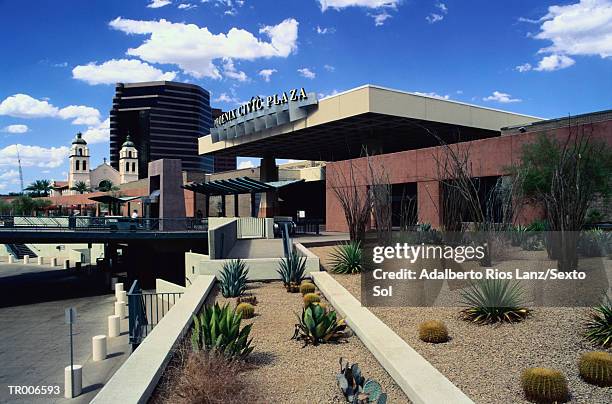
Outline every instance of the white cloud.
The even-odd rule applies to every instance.
[[[317,24],[316,30],[317,34],[324,35],[328,34],[332,34],[336,32],[335,28],[331,27],[322,27],[318,25]]]
[[[220,102],[237,105],[242,104],[241,100],[234,94],[228,94],[224,92],[219,95],[219,96],[212,100],[215,102]]]
[[[392,15],[390,14],[385,10],[383,10],[383,11],[377,14],[370,14],[370,16],[374,18],[375,26],[380,26],[384,25],[385,21],[390,18],[392,18]]]
[[[258,73],[263,79],[266,82],[270,82],[270,78],[272,74],[276,73],[278,71],[275,69],[263,69],[258,72]]]
[[[385,7],[396,7],[400,2],[400,0],[318,0],[322,11],[324,12],[330,8],[338,10],[349,7],[359,7],[375,9]]]
[[[151,0],[151,3],[146,6],[149,8],[160,8],[168,5],[172,3],[172,1],[170,0]]]
[[[129,59],[113,59],[98,65],[96,62],[91,62],[86,65],[81,65],[77,66],[72,70],[73,78],[84,81],[91,85],[104,84],[114,84],[118,82],[164,81],[169,81],[174,80],[176,76],[176,72],[164,72],[148,64],[135,59],[127,60]]]
[[[108,118],[97,125],[89,127],[83,134],[83,137],[89,144],[102,143],[110,140],[110,118]]]
[[[35,118],[52,117],[56,116],[58,112],[58,108],[46,101],[42,100],[38,100],[26,94],[16,94],[8,97],[0,103],[0,115],[5,115],[22,118]]]
[[[100,112],[96,109],[91,107],[71,105],[66,107],[59,110],[58,115],[61,119],[74,119],[71,124],[80,125],[96,125],[100,123]]]
[[[91,107],[79,105],[71,105],[60,109],[50,103],[46,100],[38,100],[26,94],[16,94],[8,97],[0,103],[0,115],[5,115],[23,118],[48,118],[73,119],[72,123],[76,125],[95,125],[100,123],[100,112],[96,109]],[[26,126],[24,125],[12,125],[15,126]],[[14,133],[24,133],[22,132],[11,132]]]
[[[428,23],[432,24],[443,20],[445,15],[448,13],[448,9],[446,5],[443,3],[439,3],[435,4],[435,6],[440,11],[433,13],[434,12],[431,13],[427,16],[425,18],[428,22]]]
[[[0,166],[17,166],[18,162],[17,157],[17,147],[19,150],[20,159],[23,167],[36,167],[55,168],[60,166],[67,160],[69,153],[69,148],[65,146],[48,148],[37,146],[23,145],[19,144],[17,145],[9,145],[0,150]]]
[[[254,168],[255,166],[252,160],[245,160],[243,161],[242,161],[238,164],[237,169],[241,169]]]
[[[549,41],[550,45],[540,49],[537,53],[549,55],[542,58],[534,70],[543,71],[551,71],[566,68],[576,63],[570,56],[592,56],[597,55],[603,58],[612,57],[612,0],[581,0],[577,3],[565,5],[553,5],[548,8],[548,13],[537,20],[525,18],[518,18],[522,22],[540,24],[540,30],[537,34],[529,36],[537,39]]]
[[[245,72],[239,71],[236,69],[232,59],[226,57],[223,61],[223,72],[225,76],[230,78],[235,79],[241,82],[244,82],[248,80],[248,77]]]
[[[333,89],[330,93],[318,93],[318,98],[320,99],[328,97],[335,95],[339,93],[337,89]]]
[[[516,70],[519,72],[526,72],[532,70],[532,65],[529,63],[524,63],[524,64],[516,66],[515,69]]]
[[[327,64],[323,65],[324,69],[330,72],[334,72],[335,71],[335,67],[331,65]]]
[[[14,125],[9,125],[3,128],[2,131],[3,132],[14,134],[20,134],[28,132],[29,130],[28,126],[23,124],[12,124]]]
[[[187,10],[194,9],[192,8],[197,8],[197,5],[196,5],[189,3],[183,3],[178,5],[178,9]]]
[[[492,101],[502,103],[513,103],[522,101],[521,99],[515,98],[511,98],[513,97],[509,94],[497,91],[493,91],[493,94],[487,97],[483,98],[484,101]]]
[[[449,100],[450,99],[450,95],[441,95],[434,92],[414,92],[414,94],[424,96],[436,98],[445,100]]]
[[[316,73],[305,67],[306,68],[303,68],[297,69],[301,76],[309,79],[313,79],[316,78]]]
[[[254,60],[259,58],[280,57],[287,57],[297,49],[298,23],[294,18],[287,19],[274,26],[263,26],[258,33],[269,38],[268,42],[258,38],[248,31],[233,27],[226,33],[213,34],[205,27],[200,27],[194,24],[175,23],[162,19],[158,21],[145,21],[125,19],[119,17],[109,23],[111,27],[127,34],[145,35],[149,36],[139,47],[127,49],[127,54],[141,59],[151,63],[174,64],[179,66],[183,72],[196,78],[208,77],[218,79],[222,77],[218,67],[213,62],[218,59],[230,58],[236,60]]]
[[[15,179],[19,177],[19,173],[18,171],[14,169],[10,169],[10,170],[0,173],[0,180],[11,180]]]
[[[547,56],[543,57],[539,62],[537,67],[534,68],[534,70],[541,71],[551,71],[563,69],[571,66],[575,64],[575,61],[571,58],[565,55],[560,55],[554,54]]]

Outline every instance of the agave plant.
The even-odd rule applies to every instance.
[[[292,339],[303,340],[305,345],[309,344],[317,345],[321,343],[336,341],[342,338],[346,337],[346,324],[343,319],[337,319],[336,312],[332,310],[328,312],[326,309],[318,304],[308,304],[302,311],[301,316],[296,314],[299,322],[295,326],[295,331]]]
[[[361,243],[358,241],[351,241],[351,242],[340,245],[335,248],[330,255],[330,261],[332,266],[331,271],[336,273],[347,274],[359,273],[363,270],[362,263],[362,254]]]
[[[464,320],[480,324],[487,324],[501,322],[518,322],[526,318],[529,314],[529,310],[523,306],[523,300],[524,290],[520,283],[507,280],[497,279],[484,279],[472,284],[460,293],[462,298],[461,304],[466,307],[461,313]]]
[[[280,260],[279,264],[279,268],[277,271],[280,276],[283,283],[288,292],[296,293],[299,292],[300,284],[304,277],[306,261],[306,257],[300,257],[294,250],[288,257]]]
[[[241,296],[246,289],[246,285],[248,272],[248,268],[243,260],[238,259],[234,260],[226,261],[223,265],[220,277],[220,286],[223,297],[228,298]]]
[[[347,401],[352,404],[370,403],[383,404],[387,403],[387,397],[386,393],[382,393],[381,387],[379,383],[373,380],[364,378],[359,367],[356,363],[352,365],[348,362],[344,363],[342,358],[340,358],[340,372],[336,376],[337,382]]]
[[[612,300],[606,295],[605,301],[592,309],[589,318],[585,324],[585,337],[588,341],[607,348],[612,346]]]
[[[193,350],[214,350],[219,352],[229,359],[243,359],[252,352],[253,348],[251,344],[253,338],[249,339],[252,324],[249,324],[240,329],[240,324],[243,317],[227,304],[221,307],[216,303],[213,305],[207,306],[203,308],[199,315],[193,315],[194,324],[192,330],[191,341]]]

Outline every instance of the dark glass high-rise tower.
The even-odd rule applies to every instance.
[[[148,175],[148,162],[164,158],[182,159],[182,170],[214,172],[214,158],[198,156],[198,138],[209,132],[209,128],[213,126],[209,92],[196,85],[164,81],[152,82],[117,84],[110,117],[110,165],[118,169],[120,148],[128,134],[128,132],[138,151],[139,159],[139,175],[141,179]]]

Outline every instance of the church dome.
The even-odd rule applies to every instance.
[[[135,147],[135,144],[131,141],[130,136],[129,134],[128,134],[125,141],[122,145],[122,149],[124,147]]]
[[[87,142],[82,138],[82,134],[79,131],[76,136],[72,143],[73,144],[78,144],[87,145]]]

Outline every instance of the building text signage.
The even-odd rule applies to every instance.
[[[288,104],[291,102],[296,102],[303,101],[308,99],[308,95],[303,87],[301,88],[295,88],[285,92],[268,96],[264,98],[260,97],[261,96],[252,97],[250,101],[232,110],[225,112],[214,121],[215,128],[221,126],[239,118],[258,111],[275,106],[279,106]]]

